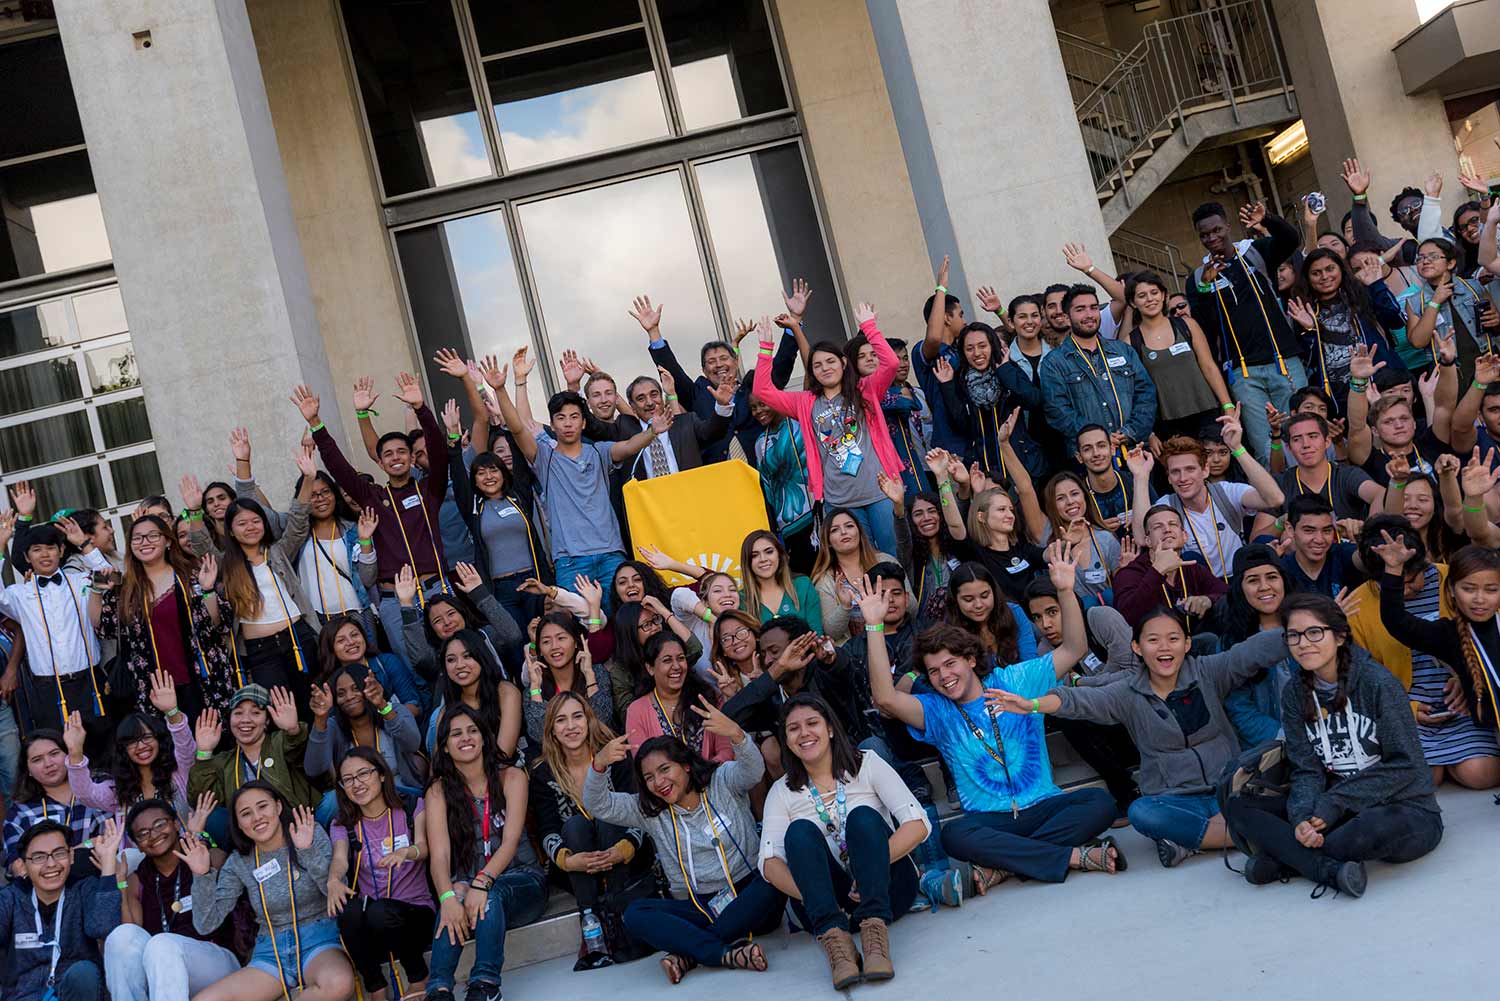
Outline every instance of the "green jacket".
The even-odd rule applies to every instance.
[[[259,776],[283,794],[293,806],[317,807],[321,797],[306,777],[303,760],[309,734],[307,726],[299,723],[297,732],[289,733],[273,727],[266,736],[262,746]],[[203,791],[213,791],[220,805],[227,808],[232,794],[243,784],[242,771],[238,766],[243,759],[236,744],[231,750],[215,754],[209,759],[197,761],[189,773],[188,788],[188,802],[194,803]]]

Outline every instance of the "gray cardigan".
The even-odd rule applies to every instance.
[[[502,652],[522,643],[524,638],[520,626],[488,589],[481,586],[471,598],[485,622],[469,624],[488,638],[498,662],[504,664]],[[408,662],[416,674],[433,685],[441,673],[437,650],[432,647],[427,636],[423,609],[415,605],[401,606],[402,638]]]
[[[590,766],[582,790],[583,808],[596,818],[623,827],[644,829],[655,843],[674,898],[688,899],[686,874],[692,872],[694,893],[703,903],[727,886],[723,861],[708,836],[709,822],[705,807],[710,806],[733,879],[737,883],[757,872],[759,844],[756,823],[749,806],[748,792],[765,773],[764,759],[748,734],[734,747],[735,759],[716,767],[698,807],[691,812],[669,808],[649,818],[640,809],[638,796],[613,791],[608,777]]]
[[[420,788],[419,778],[408,765],[408,754],[422,750],[422,737],[415,720],[407,706],[393,698],[388,702],[393,711],[387,716],[381,716],[370,710],[381,738],[379,746],[381,754],[392,768],[398,784]],[[310,776],[330,775],[352,745],[335,719],[331,716],[322,730],[311,724],[304,759],[305,772]]]
[[[1191,733],[1186,733],[1166,701],[1152,691],[1147,668],[1138,661],[1127,679],[1097,687],[1058,688],[1050,692],[1062,701],[1057,716],[1125,726],[1141,754],[1139,785],[1144,795],[1203,795],[1211,792],[1226,763],[1239,754],[1239,743],[1222,703],[1226,694],[1262,669],[1275,665],[1289,655],[1281,629],[1259,633],[1221,654],[1187,658],[1182,666],[1172,698],[1185,702],[1184,713],[1199,719]]]
[[[293,914],[291,888],[296,888],[295,908],[298,924],[304,925],[327,917],[326,887],[332,852],[330,837],[320,826],[314,825],[313,842],[309,850],[298,850],[298,864],[289,878],[289,853],[287,848],[260,855],[260,865],[278,862],[280,872],[258,883],[253,873],[257,865],[255,853],[230,852],[220,870],[194,876],[192,886],[194,927],[201,934],[211,933],[228,917],[242,894],[248,898],[255,913],[259,935],[267,935],[272,929],[266,928],[267,913],[275,931],[283,932],[291,927]],[[266,905],[262,909],[262,891]]]

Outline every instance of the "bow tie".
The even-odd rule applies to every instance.
[[[62,585],[64,581],[63,573],[59,572],[49,576],[42,576],[38,577],[38,584],[43,587],[50,585]]]

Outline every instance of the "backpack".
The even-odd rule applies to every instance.
[[[1215,787],[1216,800],[1221,815],[1228,817],[1227,806],[1231,798],[1247,796],[1286,797],[1290,790],[1291,766],[1285,752],[1283,740],[1275,739],[1243,752],[1238,757],[1228,762]],[[1248,856],[1255,854],[1259,849],[1230,824],[1227,829],[1234,848]]]

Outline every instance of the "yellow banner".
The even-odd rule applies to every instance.
[[[738,561],[743,540],[752,530],[769,528],[758,472],[743,461],[727,460],[660,478],[627,481],[623,492],[632,543],[637,546],[652,546],[685,563],[731,574],[739,581],[741,570]],[[668,573],[662,575],[674,585],[691,583],[680,575]]]

